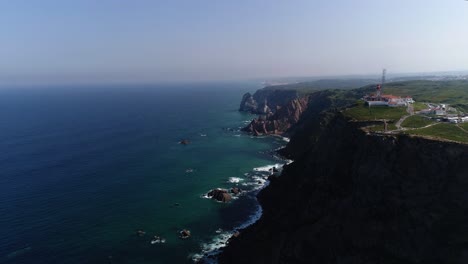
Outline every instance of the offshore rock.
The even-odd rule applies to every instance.
[[[230,201],[232,198],[230,194],[229,194],[227,190],[218,189],[214,189],[207,194],[207,196],[218,201],[223,202],[225,203]]]
[[[236,195],[242,192],[242,190],[241,189],[237,187],[232,187],[234,188],[231,188],[230,192]]]
[[[178,143],[182,145],[186,145],[190,144],[190,141],[187,139],[183,139],[185,140],[182,140]]]

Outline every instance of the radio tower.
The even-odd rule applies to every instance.
[[[375,90],[377,90],[376,94],[378,102],[379,101],[381,101],[382,91],[385,83],[386,73],[386,69],[383,69],[382,78],[381,84],[379,84],[377,85],[377,89]]]

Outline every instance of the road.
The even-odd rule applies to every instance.
[[[402,123],[409,117],[413,115],[414,115],[414,109],[412,104],[408,104],[407,111],[408,115],[406,115],[400,118],[395,125],[397,128],[397,130],[404,130],[401,126]]]

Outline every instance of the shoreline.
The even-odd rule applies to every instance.
[[[246,191],[242,196],[248,195],[255,200],[255,208],[253,213],[247,216],[247,219],[240,224],[232,228],[228,231],[223,231],[212,237],[209,242],[205,242],[200,245],[202,251],[189,255],[190,259],[195,263],[218,263],[217,257],[228,244],[228,241],[237,233],[256,223],[261,218],[264,210],[258,200],[258,194],[269,185],[270,182],[268,178],[275,175],[272,171],[273,167],[280,169],[279,174],[281,173],[283,166],[287,165],[293,162],[293,160],[285,158],[279,154],[279,150],[283,149],[285,145],[282,146],[271,150],[271,155],[273,159],[283,161],[280,163],[270,164],[253,168],[251,171],[244,174],[245,178],[237,177],[229,177],[228,182],[234,183],[243,186],[253,186],[253,189]],[[289,142],[289,138],[277,135],[273,137],[280,138],[287,143]],[[204,194],[200,197],[207,199],[206,194]],[[253,137],[249,134],[245,133],[246,136]],[[240,199],[237,197],[232,200]],[[280,175],[276,175],[277,178]]]

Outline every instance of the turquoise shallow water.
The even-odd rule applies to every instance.
[[[216,187],[229,188],[236,185],[246,190],[253,190],[262,187],[264,172],[252,170],[266,165],[284,162],[272,156],[270,151],[286,143],[278,138],[254,138],[238,131],[252,116],[237,111],[242,94],[259,88],[256,84],[240,83],[107,87],[43,87],[0,90],[0,214],[0,263],[190,263],[194,255],[212,247],[213,240],[249,220],[258,210],[253,191],[245,193],[227,205],[203,198],[203,194]],[[183,228],[191,229],[193,237],[182,241],[176,233]],[[166,237],[167,243],[151,245],[150,240],[156,234]],[[138,229],[144,229],[147,234],[141,238],[134,233]],[[177,142],[186,138],[192,142],[185,147]],[[224,230],[221,234],[215,233],[220,227]],[[187,173],[189,167],[194,171]]]

